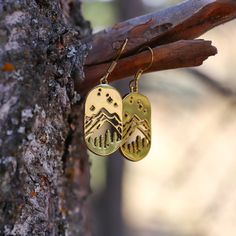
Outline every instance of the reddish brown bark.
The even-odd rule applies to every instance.
[[[150,71],[172,69],[182,67],[188,67],[201,65],[204,60],[208,57],[216,54],[216,50],[209,42],[199,41],[191,41],[195,38],[216,26],[236,18],[236,0],[189,0],[175,6],[163,10],[138,17],[119,23],[108,29],[106,29],[83,40],[83,42],[91,45],[91,49],[85,63],[85,70],[86,80],[80,84],[79,92],[83,92],[98,82],[100,78],[104,74],[108,67],[108,65],[115,56],[118,50],[126,38],[129,40],[122,57],[119,62],[116,69],[112,75],[112,80],[120,79],[133,74],[139,67],[143,68],[148,63],[147,60],[150,60],[147,52],[140,54],[139,49],[145,46],[151,46],[155,53],[154,64]],[[78,90],[78,83],[76,87]]]
[[[217,49],[213,46],[212,46],[210,41],[198,40],[183,40],[176,42],[172,43],[153,48],[154,56],[154,60],[152,66],[146,72],[158,71],[163,70],[185,67],[190,67],[197,66],[201,65],[203,61],[209,57],[214,55],[217,53]],[[151,58],[151,53],[147,50],[139,54],[121,59],[109,79],[109,81],[113,81],[121,79],[135,74],[136,71],[140,68],[146,68],[150,64]],[[98,64],[100,65],[89,66],[85,67],[85,71],[87,80],[89,80],[89,86],[88,83],[83,83],[79,85],[80,92],[85,92],[97,83],[99,78],[103,76],[106,72],[110,64],[111,63]]]
[[[123,41],[128,38],[129,42],[124,52],[124,55],[131,54],[135,54],[139,48],[145,45],[151,45],[153,47],[184,39],[193,39],[201,35],[216,26],[233,19],[236,17],[236,0],[188,0],[190,1],[185,1],[181,4],[163,10],[138,17],[116,24],[112,28],[106,29],[85,39],[84,42],[91,44],[92,48],[86,60],[86,65],[90,65],[99,64],[106,61],[109,61],[114,58]]]

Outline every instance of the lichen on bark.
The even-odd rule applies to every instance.
[[[82,117],[76,114],[81,114],[80,96],[74,91],[74,77],[83,79],[83,65],[89,46],[81,44],[80,39],[90,34],[90,26],[82,17],[80,11],[80,2],[76,0],[59,1],[55,0],[37,0],[33,1],[27,0],[0,0],[0,137],[0,235],[85,235],[89,234],[86,229],[86,220],[83,216],[84,202],[89,192],[89,165],[86,152],[83,146],[81,130]]]

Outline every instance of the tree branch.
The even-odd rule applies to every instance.
[[[92,48],[86,60],[85,65],[93,65],[112,60],[116,56],[118,48],[120,48],[125,39],[130,39],[123,54],[125,56],[133,54],[140,48],[146,45],[152,46],[153,47],[184,39],[193,39],[201,35],[216,26],[236,18],[236,0],[189,0],[175,6],[163,10],[138,17],[116,24],[112,28],[106,29],[91,36],[84,40],[83,42],[91,44]]]
[[[216,26],[236,18],[236,0],[189,0],[175,6],[153,13],[134,18],[117,24],[111,28],[104,30],[84,39],[83,42],[91,45],[91,49],[87,57],[85,64],[85,81],[76,85],[76,89],[82,93],[98,82],[101,76],[105,74],[109,64],[116,55],[118,50],[126,38],[130,39],[115,70],[112,74],[111,80],[121,79],[127,76],[134,74],[137,69],[145,67],[150,59],[149,52],[138,53],[139,49],[145,46],[149,46],[153,48],[155,57],[153,66],[150,71],[162,70],[201,65],[204,60],[211,56],[216,54],[216,50],[209,42],[203,41],[194,41],[192,40]]]
[[[209,57],[214,55],[217,53],[217,49],[213,46],[212,46],[210,41],[200,40],[183,40],[165,45],[153,48],[154,60],[152,65],[147,72],[157,71],[177,68],[184,67],[190,67],[197,66],[201,65],[203,61]],[[127,77],[135,74],[138,69],[147,67],[150,63],[151,53],[147,50],[136,55],[127,57],[120,60],[119,61],[115,69],[109,79],[109,81],[113,81]],[[80,88],[80,90],[85,92],[97,83],[98,79],[104,75],[111,63],[98,64],[100,65],[89,66],[85,67],[86,78],[89,78],[89,83],[83,83],[76,86]]]

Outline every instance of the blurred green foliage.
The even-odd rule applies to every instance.
[[[97,192],[102,190],[105,188],[106,180],[106,168],[105,161],[106,163],[106,158],[102,157],[100,157],[90,152],[89,151],[90,160],[92,165],[91,166],[91,187],[93,191]]]
[[[99,2],[93,1],[91,2],[84,2],[82,5],[82,9],[84,17],[91,22],[92,26],[93,29],[98,30],[106,27],[111,26],[116,23],[117,16],[115,9],[114,3],[112,2]]]

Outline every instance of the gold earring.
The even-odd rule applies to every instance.
[[[147,97],[139,93],[139,87],[138,83],[141,76],[144,72],[148,70],[152,66],[154,58],[153,50],[149,47],[147,47],[151,53],[151,61],[148,67],[143,69],[139,69],[135,75],[134,79],[130,83],[130,92],[123,100],[123,141],[120,149],[125,158],[131,161],[138,161],[144,158],[148,153],[150,149],[151,145],[151,106],[149,101]]]
[[[119,92],[113,87],[108,84],[108,78],[116,66],[118,60],[122,54],[127,44],[128,39],[126,39],[121,48],[115,60],[111,64],[107,72],[100,80],[100,84],[94,88],[88,93],[85,104],[84,129],[84,133],[85,141],[89,150],[96,154],[101,156],[105,156],[110,154],[114,152],[119,148],[122,141],[122,133],[123,129],[122,120],[122,98]]]

